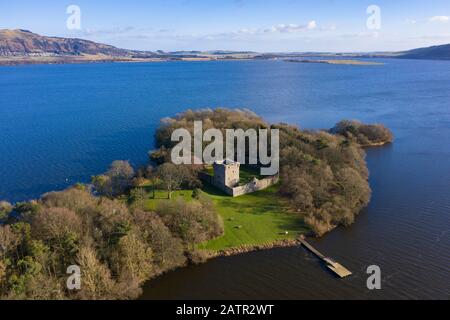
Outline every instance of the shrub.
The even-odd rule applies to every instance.
[[[13,210],[13,206],[8,202],[4,201],[0,201],[0,220],[2,219],[6,219],[12,211]]]
[[[335,127],[330,130],[332,133],[341,135],[347,138],[355,141],[361,145],[365,146],[365,145],[385,143],[389,143],[393,141],[393,135],[391,131],[383,125],[379,124],[370,125],[361,123],[361,122],[353,120],[352,121],[344,120],[338,123],[337,123]]]

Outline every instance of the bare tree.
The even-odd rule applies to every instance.
[[[90,247],[81,247],[77,256],[77,262],[83,272],[83,282],[82,289],[78,294],[81,299],[110,299],[114,288],[114,282],[111,278],[111,273],[107,266],[99,261],[95,250]]]
[[[92,182],[98,193],[109,196],[114,196],[122,194],[129,189],[132,185],[134,174],[134,170],[131,166],[128,161],[117,160],[112,163],[109,169],[105,174],[92,177]]]
[[[157,172],[157,176],[161,179],[161,183],[168,193],[168,199],[171,199],[172,191],[179,189],[186,177],[186,172],[183,166],[178,166],[171,163],[166,163],[158,167]]]
[[[7,218],[10,212],[12,211],[13,207],[9,202],[4,201],[0,201],[0,219],[2,219]]]

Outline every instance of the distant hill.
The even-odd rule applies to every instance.
[[[42,36],[27,30],[18,29],[16,30],[0,30],[0,65],[35,64],[74,63],[101,62],[150,62],[176,60],[189,61],[205,61],[223,59],[251,59],[256,57],[257,53],[247,52],[223,51],[189,51],[167,52],[159,50],[155,52],[131,50],[121,49],[113,46],[76,38],[67,38]]]
[[[128,57],[138,54],[138,52],[129,50],[120,49],[109,45],[101,44],[86,40],[79,39],[52,37],[48,37],[39,35],[26,30],[17,29],[19,30],[0,30],[0,56],[4,57],[19,56],[65,56],[70,55],[74,56],[81,55],[102,55],[114,57]]]
[[[288,59],[313,56],[327,57],[327,59],[332,57],[365,58],[390,58],[450,60],[450,44],[417,49],[401,52],[353,53],[261,53],[246,51],[231,51],[225,50],[203,51],[184,51],[166,52],[159,50],[155,52],[121,49],[113,46],[76,38],[49,37],[39,35],[27,30],[19,29],[15,30],[0,30],[0,65],[59,63],[114,62],[147,62],[176,60],[191,61],[230,60],[253,59]]]
[[[399,53],[395,58],[410,59],[418,59],[441,60],[450,60],[450,44],[445,44],[447,45],[442,45],[423,48],[414,49],[409,51]]]

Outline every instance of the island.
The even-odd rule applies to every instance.
[[[287,61],[285,62],[302,63],[316,63],[323,64],[344,65],[384,65],[384,63],[366,61],[358,60],[346,60],[344,59],[340,60],[336,59],[330,60],[314,60],[308,59],[310,60],[303,60],[289,59],[284,61]]]
[[[106,172],[93,177],[90,184],[78,183],[65,190],[46,193],[40,199],[12,204],[0,201],[0,298],[5,299],[134,299],[140,295],[143,283],[171,270],[191,264],[202,263],[212,258],[277,247],[306,244],[304,236],[321,236],[338,226],[350,226],[362,209],[369,204],[371,192],[362,145],[388,143],[392,141],[392,133],[382,125],[367,125],[354,121],[342,121],[330,130],[302,130],[295,126],[282,123],[272,125],[248,109],[215,109],[189,110],[172,118],[162,120],[156,132],[156,149],[150,152],[151,162],[134,169],[127,160],[115,160]],[[218,161],[212,164],[174,165],[169,156],[174,145],[170,137],[176,128],[194,128],[194,122],[200,119],[207,128],[278,129],[280,133],[280,172],[270,177],[261,177],[259,165],[245,165],[232,160]],[[77,286],[76,270],[78,266],[83,273],[83,284],[78,291],[67,288],[68,273],[73,275],[71,285]],[[330,267],[343,276],[350,274],[341,265],[324,257]]]

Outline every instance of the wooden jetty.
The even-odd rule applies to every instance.
[[[325,256],[316,249],[305,240],[303,236],[299,238],[300,243],[304,246],[326,264],[327,268],[337,275],[341,278],[347,277],[348,276],[352,274],[350,271],[343,266],[337,262],[330,258]]]

